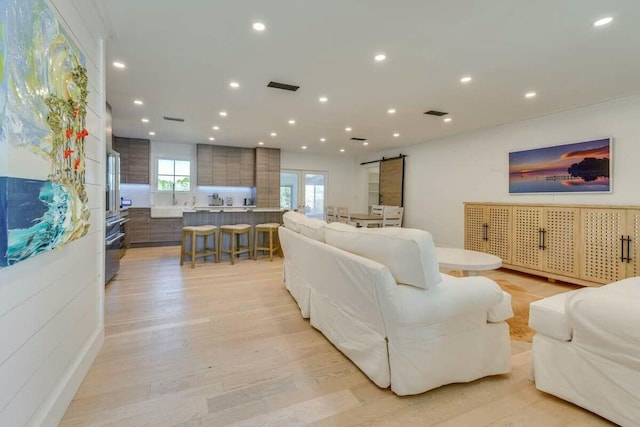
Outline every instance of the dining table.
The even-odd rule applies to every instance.
[[[371,225],[382,227],[383,216],[379,215],[375,215],[362,213],[350,213],[350,222],[355,223],[356,227],[368,227]]]

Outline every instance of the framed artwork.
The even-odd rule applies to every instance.
[[[611,137],[514,152],[509,152],[509,193],[513,194],[528,193],[559,193],[612,192],[611,156],[612,142]]]
[[[88,231],[90,214],[85,186],[85,139],[88,135],[85,125],[87,98],[87,76],[84,56],[59,22],[55,13],[44,0],[2,0],[0,4],[3,22],[0,28],[0,107],[2,111],[0,118],[0,267],[6,267],[84,236]]]

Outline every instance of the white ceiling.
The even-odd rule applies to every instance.
[[[525,119],[640,92],[640,0],[332,0],[316,1],[294,0],[107,0],[104,4],[115,34],[107,43],[107,98],[113,109],[114,134],[166,142],[209,143],[238,146],[255,146],[262,140],[266,146],[297,150],[308,145],[308,152],[337,155],[340,148],[353,155],[425,142],[438,138]],[[270,80],[302,86],[294,93],[265,87]],[[431,108],[451,113],[452,122],[422,114]],[[609,26],[595,28],[591,23],[605,15],[615,18]],[[267,29],[260,34],[251,29],[253,21],[265,22]],[[185,118],[185,123],[163,121],[162,116]],[[349,140],[351,136],[367,138],[369,146]],[[382,51],[388,58],[379,64],[372,57]],[[124,71],[110,66],[116,60],[126,63]],[[458,80],[467,74],[474,79],[466,85]],[[530,90],[539,94],[530,100],[523,97]],[[230,81],[240,82],[240,89],[229,88]],[[318,102],[322,94],[330,99],[325,105]],[[144,100],[144,106],[133,105],[134,98]],[[226,119],[218,116],[220,110],[228,111]],[[389,107],[398,110],[394,116],[387,113]],[[143,117],[151,119],[149,124],[141,123]]]

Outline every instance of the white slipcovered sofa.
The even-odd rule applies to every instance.
[[[549,297],[531,304],[529,326],[537,332],[533,339],[532,352],[533,377],[537,388],[580,406],[623,426],[640,426],[640,276],[615,282],[599,288],[585,288]]]
[[[471,381],[485,376],[506,373],[511,369],[509,328],[505,320],[513,315],[509,297],[496,283],[485,277],[452,277],[439,272],[435,248],[430,234],[426,231],[402,228],[360,229],[343,224],[310,219],[299,213],[287,212],[284,216],[284,226],[278,230],[284,254],[284,284],[299,306],[303,316],[367,375],[379,387],[390,387],[398,395],[416,394],[450,383]]]

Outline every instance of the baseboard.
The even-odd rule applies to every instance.
[[[104,329],[100,328],[94,332],[84,345],[71,365],[43,403],[30,420],[28,424],[33,426],[56,427],[60,422],[79,387],[93,363],[104,341]]]

